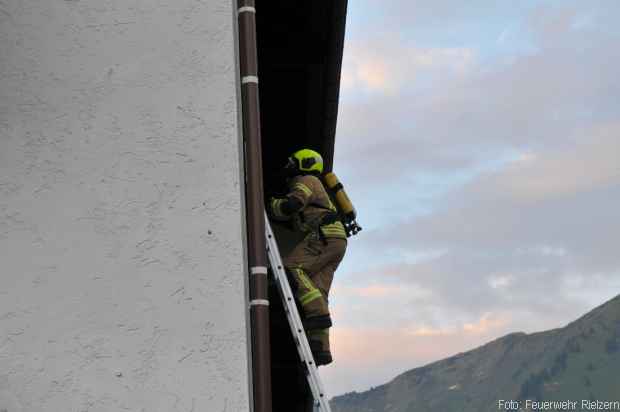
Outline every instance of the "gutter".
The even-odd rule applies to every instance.
[[[250,277],[250,319],[252,335],[252,355],[254,412],[272,412],[271,370],[267,262],[265,231],[264,196],[263,183],[258,80],[255,8],[255,0],[237,0],[239,39],[239,55],[241,86],[242,119],[245,155],[246,217],[247,224],[248,262]]]

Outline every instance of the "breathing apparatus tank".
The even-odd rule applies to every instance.
[[[363,229],[356,223],[356,211],[342,184],[333,172],[328,172],[323,175],[323,180],[330,195],[335,204],[348,237],[355,235]]]

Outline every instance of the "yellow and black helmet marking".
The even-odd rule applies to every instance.
[[[313,150],[309,149],[302,149],[297,151],[292,155],[290,159],[294,162],[296,167],[302,172],[309,173],[314,173],[321,174],[323,171],[323,159],[321,155],[317,152]]]

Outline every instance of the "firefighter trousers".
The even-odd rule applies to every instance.
[[[324,350],[329,351],[329,342],[327,329],[318,322],[316,327],[312,326],[312,319],[328,319],[331,324],[328,302],[329,292],[335,272],[346,252],[347,240],[339,238],[325,238],[326,243],[313,232],[296,245],[290,253],[283,257],[284,266],[288,269],[293,278],[293,287],[297,299],[301,306],[305,324],[311,339],[316,336]]]

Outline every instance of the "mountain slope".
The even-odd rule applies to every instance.
[[[395,412],[456,411],[463,412],[498,411],[498,399],[513,400],[574,400],[591,399],[620,401],[620,295],[563,328],[531,334],[519,333],[510,334],[471,351],[454,356],[402,374],[389,383],[362,393],[353,392],[334,398],[331,403],[334,412]]]

